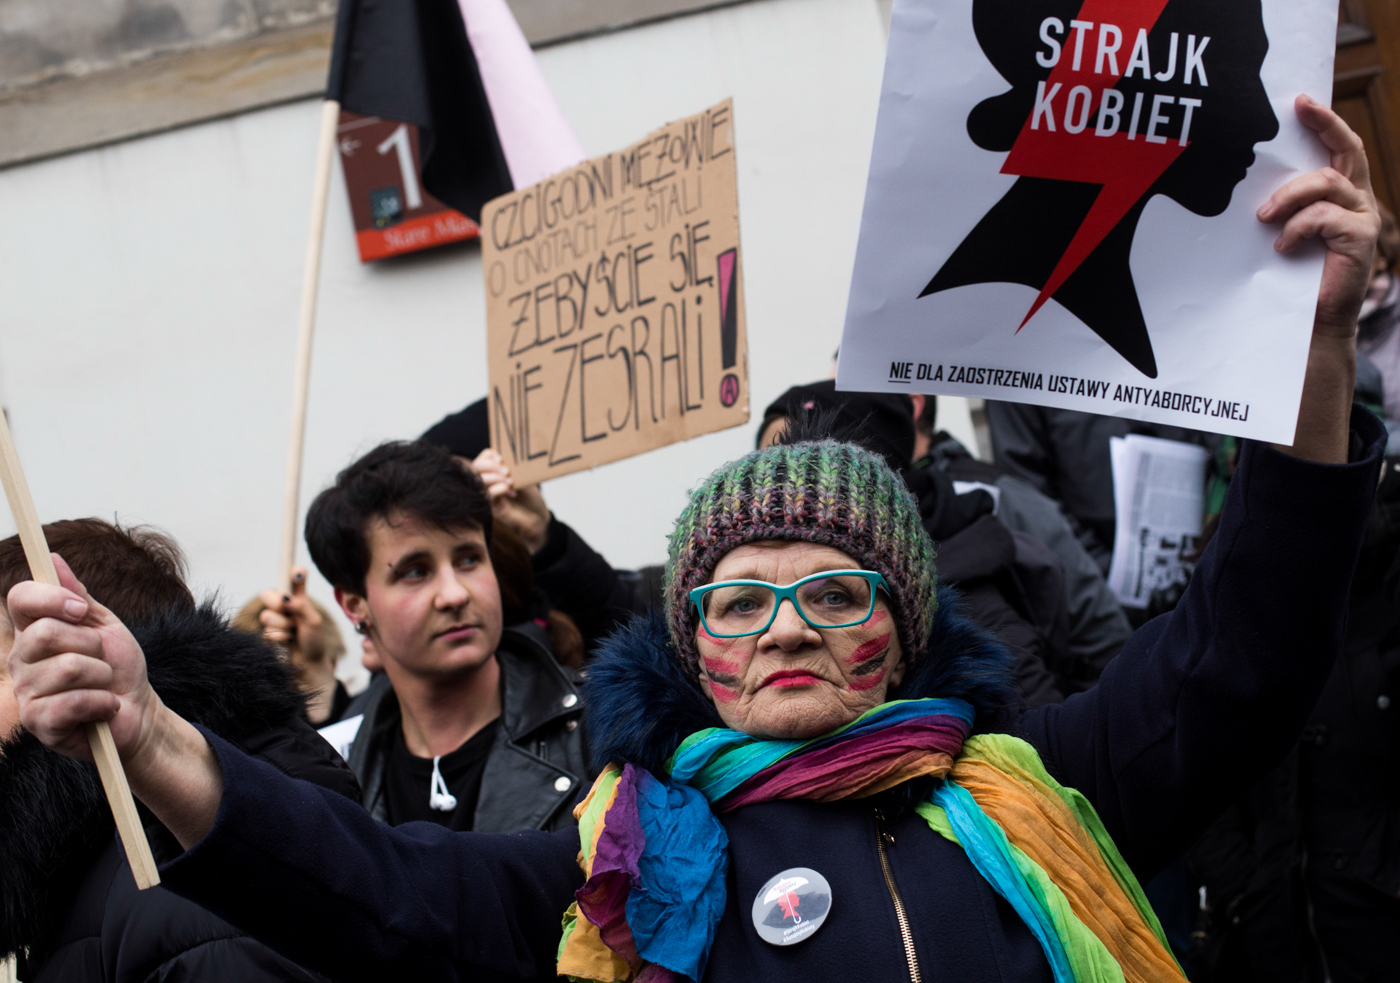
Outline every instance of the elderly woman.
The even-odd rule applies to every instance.
[[[63,587],[19,584],[8,599],[18,632],[11,660],[23,723],[53,748],[81,757],[85,721],[109,718],[134,790],[188,849],[162,872],[166,883],[298,962],[342,980],[579,979],[1084,981],[1182,979],[1138,886],[1294,742],[1340,644],[1348,587],[1376,478],[1384,431],[1364,410],[1349,416],[1355,321],[1378,227],[1359,142],[1330,110],[1302,101],[1298,111],[1334,151],[1334,169],[1298,178],[1261,209],[1261,220],[1287,220],[1279,247],[1319,234],[1329,247],[1297,439],[1289,449],[1246,445],[1219,530],[1178,610],[1138,631],[1093,691],[1029,712],[1014,706],[1004,653],[958,615],[953,597],[936,589],[934,554],[908,492],[879,458],[831,440],[770,448],[721,468],[694,493],[671,538],[666,621],[636,625],[615,639],[591,670],[588,723],[596,760],[611,762],[578,807],[579,829],[506,835],[452,833],[430,823],[383,827],[348,803],[284,776],[169,712],[146,684],[140,648],[61,566]]]

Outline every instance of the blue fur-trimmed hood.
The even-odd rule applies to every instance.
[[[604,642],[590,665],[584,691],[591,760],[599,765],[628,762],[658,774],[681,741],[698,730],[724,725],[714,707],[684,669],[672,648],[664,618],[654,611],[649,617],[635,619]],[[1019,704],[1010,655],[1002,645],[967,617],[957,589],[946,586],[939,589],[939,605],[929,642],[891,698],[957,697],[971,702],[977,713],[976,731],[1004,731],[1010,714]]]

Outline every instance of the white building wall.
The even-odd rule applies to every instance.
[[[0,172],[0,392],[43,519],[95,515],[157,525],[174,534],[190,556],[193,584],[233,607],[274,582],[297,309],[319,105],[304,101]],[[827,377],[843,318],[880,83],[886,26],[877,0],[761,0],[539,51],[543,71],[590,155],[628,144],[660,124],[734,97],[753,415],[790,385]],[[301,508],[353,458],[383,439],[409,437],[486,392],[484,306],[478,248],[457,247],[370,265],[358,263],[340,171],[336,167],[327,232],[308,422]],[[621,567],[658,562],[686,491],[715,466],[752,448],[752,424],[548,483],[544,491],[554,511]],[[965,402],[944,398],[940,422],[974,446]],[[312,593],[329,602],[328,586],[313,572]],[[13,532],[8,513],[0,509],[0,530]]]

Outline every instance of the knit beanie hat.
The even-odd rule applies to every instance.
[[[828,439],[769,447],[729,463],[712,473],[692,494],[671,535],[664,591],[667,618],[673,644],[693,676],[698,674],[698,652],[694,641],[699,618],[688,592],[707,583],[720,560],[739,545],[764,540],[806,541],[831,546],[851,555],[860,567],[880,572],[892,591],[895,622],[907,657],[916,658],[928,641],[937,604],[934,547],[920,520],[918,506],[902,479],[878,456],[854,444]]]

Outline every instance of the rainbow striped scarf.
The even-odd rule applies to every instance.
[[[917,810],[933,831],[964,847],[977,870],[1018,912],[1040,943],[1058,983],[1130,983],[1184,980],[1141,889],[1086,798],[1054,782],[1029,743],[1004,735],[969,736],[974,718],[970,704],[958,699],[924,699],[884,703],[828,734],[807,741],[767,741],[717,727],[687,737],[668,762],[668,775],[660,777],[631,765],[607,767],[579,807],[580,862],[587,879],[564,917],[557,971],[575,980],[656,982],[701,978],[726,900],[727,836],[715,814],[758,802],[792,798],[825,801],[867,797],[925,774],[945,779]]]

